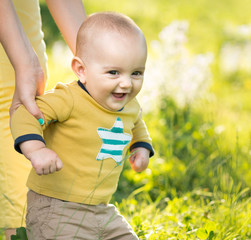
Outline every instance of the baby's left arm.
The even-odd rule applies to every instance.
[[[136,147],[138,148],[134,148],[131,152],[132,152],[131,158],[130,156],[129,161],[133,170],[137,172],[141,172],[145,170],[148,166],[149,162],[149,158],[150,152],[148,149],[141,147]]]

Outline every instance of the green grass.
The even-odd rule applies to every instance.
[[[250,225],[251,223],[251,198],[245,198],[246,190],[235,195],[226,195],[216,192],[212,193],[205,190],[197,190],[187,194],[179,198],[174,198],[171,200],[167,198],[160,198],[153,203],[146,193],[141,193],[141,201],[136,201],[133,196],[127,200],[123,200],[121,204],[118,205],[122,213],[130,217],[133,226],[140,239],[207,239],[250,239],[251,235]]]

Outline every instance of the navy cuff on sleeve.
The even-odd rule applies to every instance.
[[[42,136],[37,134],[26,134],[28,135],[24,135],[17,138],[14,143],[14,147],[17,152],[22,153],[20,148],[19,145],[20,144],[23,142],[31,140],[38,140],[43,142],[44,144],[45,142]]]
[[[131,152],[134,148],[141,147],[148,149],[150,152],[149,158],[150,156],[151,158],[154,154],[154,151],[152,147],[149,143],[145,142],[138,142],[134,143],[130,148],[130,150]]]

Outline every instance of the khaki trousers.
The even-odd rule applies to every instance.
[[[84,240],[137,240],[138,238],[123,216],[120,215],[113,204],[87,205],[78,203],[68,202],[38,194],[32,191],[29,191],[27,201],[27,215],[26,220],[28,240],[50,240],[54,239],[59,240],[71,240],[73,239]]]

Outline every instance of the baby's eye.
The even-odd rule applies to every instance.
[[[143,75],[143,73],[139,71],[136,71],[131,74],[135,76],[139,76]]]
[[[108,72],[109,74],[114,75],[118,75],[119,73],[119,72],[115,70],[112,70]]]

